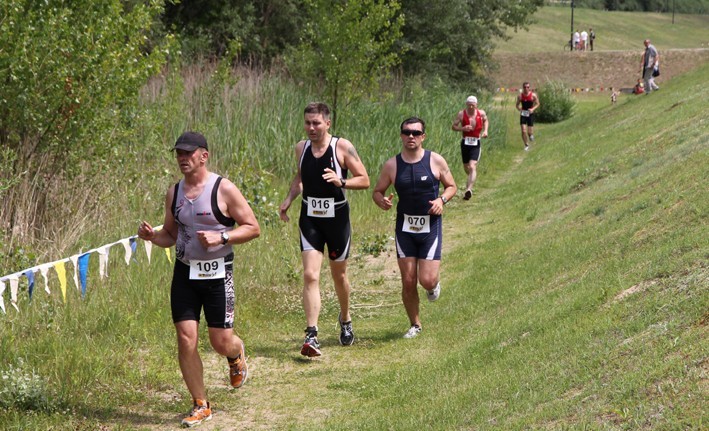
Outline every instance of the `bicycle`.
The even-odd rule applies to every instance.
[[[567,43],[563,45],[563,50],[566,51],[573,51],[573,48],[572,41],[570,38]]]

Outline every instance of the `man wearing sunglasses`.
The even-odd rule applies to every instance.
[[[327,244],[331,273],[340,307],[338,322],[340,329],[339,342],[344,346],[353,345],[354,337],[349,309],[350,285],[346,273],[351,237],[349,208],[344,189],[367,189],[370,183],[367,172],[352,143],[344,138],[333,136],[328,132],[331,124],[329,107],[323,103],[315,102],[307,105],[304,111],[304,129],[308,138],[297,143],[295,150],[298,169],[292,181],[288,195],[280,206],[280,218],[284,221],[290,221],[287,212],[294,199],[302,193],[299,222],[301,254],[304,270],[303,304],[307,323],[305,338],[301,350],[303,356],[312,357],[321,356],[317,325],[321,304],[319,282],[324,250]],[[352,178],[347,178],[348,171],[352,173]]]
[[[523,82],[523,91],[517,96],[516,108],[520,113],[520,121],[522,137],[524,144],[524,150],[529,151],[529,142],[534,142],[533,126],[534,124],[534,111],[539,108],[540,104],[538,97],[534,92],[530,90],[530,86],[529,82]]]
[[[476,180],[476,169],[481,153],[480,139],[488,137],[488,120],[485,111],[478,109],[478,102],[476,96],[469,96],[466,101],[466,108],[458,112],[458,113],[452,124],[452,130],[462,132],[463,137],[461,141],[461,152],[464,169],[467,175],[466,189],[463,199],[468,201],[472,196],[472,192],[474,184]]]
[[[398,263],[402,279],[402,300],[409,319],[410,327],[403,338],[415,338],[422,330],[419,312],[419,297],[417,287],[419,282],[426,291],[428,300],[432,302],[438,299],[441,289],[439,279],[442,242],[442,215],[444,205],[455,196],[457,190],[454,179],[444,158],[439,154],[423,148],[422,144],[426,137],[424,120],[414,117],[403,121],[400,127],[400,135],[403,146],[401,153],[385,162],[373,193],[373,201],[384,210],[392,209],[394,193],[384,196],[387,190],[392,183],[399,198],[395,232]],[[441,182],[445,190],[440,192]]]

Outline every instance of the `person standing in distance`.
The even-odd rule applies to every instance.
[[[299,141],[294,148],[298,167],[287,196],[280,206],[280,218],[284,221],[290,221],[287,212],[295,198],[302,193],[299,222],[301,255],[304,269],[303,303],[307,325],[305,338],[301,350],[302,356],[313,357],[322,355],[318,338],[318,320],[321,307],[320,286],[320,272],[325,245],[327,245],[331,273],[340,308],[338,323],[340,327],[340,343],[344,346],[352,345],[355,339],[349,310],[350,284],[347,275],[347,259],[350,251],[351,233],[348,203],[344,189],[367,189],[370,183],[367,172],[352,143],[346,139],[331,135],[329,131],[331,124],[329,107],[323,103],[316,102],[306,105],[304,112],[304,128],[308,139]],[[352,173],[352,177],[347,179],[348,171]]]
[[[593,51],[594,49],[594,43],[596,36],[594,30],[591,28],[589,28],[589,34],[588,38],[590,46],[590,51]]]
[[[641,58],[641,71],[645,89],[645,94],[649,94],[653,91],[659,90],[659,86],[655,85],[653,74],[654,70],[659,66],[659,54],[655,47],[650,43],[650,39],[645,39],[644,42],[645,50]]]
[[[375,203],[384,210],[392,209],[394,193],[384,196],[387,190],[392,183],[399,198],[395,231],[397,255],[402,281],[402,299],[410,324],[408,331],[404,334],[404,338],[415,338],[422,330],[419,309],[419,296],[417,288],[419,282],[426,291],[428,300],[432,302],[438,299],[441,291],[440,280],[440,271],[442,240],[442,215],[444,205],[455,196],[457,190],[454,179],[446,161],[440,154],[424,149],[422,144],[426,137],[424,120],[412,117],[403,121],[399,128],[403,147],[401,152],[384,163],[372,197]],[[441,182],[445,190],[440,192]]]
[[[534,112],[540,105],[539,99],[535,93],[531,91],[529,82],[523,82],[523,91],[517,96],[516,107],[519,112],[520,110],[520,121],[522,137],[525,151],[529,151],[529,142],[534,142],[533,126],[534,124]]]
[[[452,124],[452,130],[462,132],[462,139],[460,145],[463,165],[467,176],[466,189],[463,199],[468,200],[472,197],[472,193],[477,175],[476,171],[478,162],[481,155],[481,148],[480,139],[488,137],[488,119],[484,110],[478,110],[478,102],[476,96],[469,96],[466,101],[466,108],[458,112]]]
[[[173,148],[179,168],[184,178],[168,190],[165,199],[165,215],[162,229],[156,231],[147,221],[142,221],[138,229],[138,237],[164,248],[175,245],[176,257],[170,295],[172,318],[177,332],[178,358],[183,378],[193,399],[193,408],[190,414],[181,421],[184,426],[192,426],[212,418],[212,410],[207,398],[203,375],[203,366],[198,349],[198,329],[202,308],[207,322],[210,342],[215,351],[227,358],[231,385],[236,388],[241,387],[249,377],[243,341],[234,333],[235,301],[233,277],[233,244],[242,244],[260,236],[260,227],[250,206],[237,187],[231,181],[207,170],[209,154],[207,141],[203,135],[193,132],[185,132],[177,140]]]

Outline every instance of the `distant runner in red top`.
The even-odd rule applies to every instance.
[[[477,175],[476,171],[477,165],[481,155],[481,150],[480,139],[488,137],[488,119],[485,111],[478,109],[478,102],[476,96],[469,96],[466,101],[466,108],[458,112],[452,124],[452,130],[462,132],[461,151],[462,160],[465,171],[468,176],[467,179],[466,188],[463,199],[468,201],[472,196],[472,191]]]
[[[534,111],[539,108],[540,104],[539,100],[536,94],[530,90],[530,86],[529,82],[523,82],[523,91],[519,95],[517,99],[516,106],[517,110],[520,111],[520,121],[522,137],[524,144],[524,150],[529,151],[529,142],[534,142],[533,128],[534,122]]]

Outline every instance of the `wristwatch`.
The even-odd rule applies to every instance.
[[[230,238],[228,233],[226,232],[222,232],[221,235],[222,245],[226,245]]]
[[[346,179],[344,178],[340,178],[341,184],[340,188],[345,188],[346,183]]]
[[[442,195],[440,197],[444,205],[449,201],[444,197],[446,196]]]

